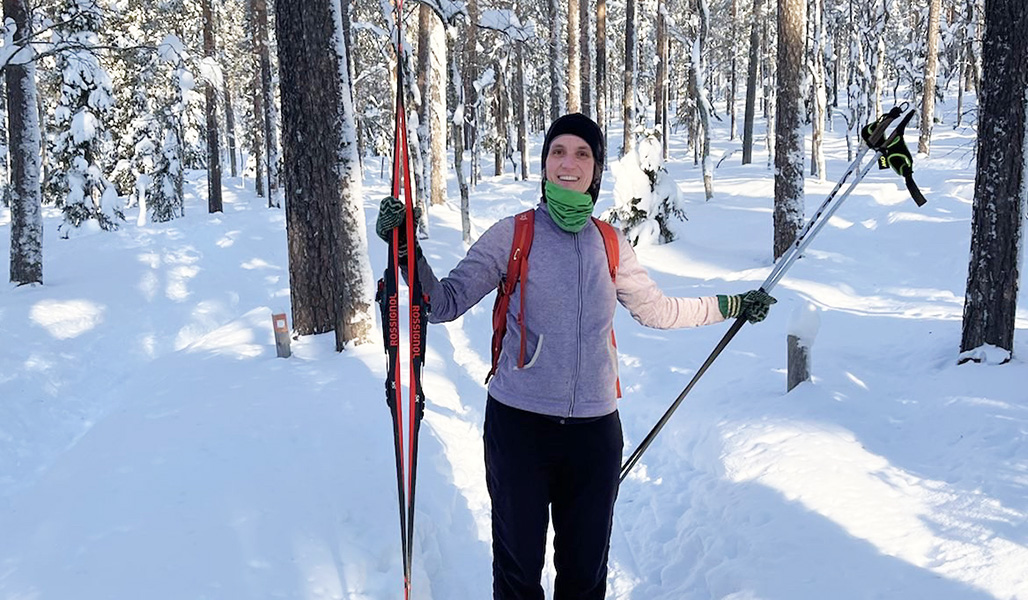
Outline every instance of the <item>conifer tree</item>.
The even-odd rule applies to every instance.
[[[10,281],[18,285],[42,283],[43,256],[42,251],[43,230],[40,181],[40,163],[37,150],[40,146],[40,133],[35,76],[36,64],[30,51],[24,49],[12,56],[4,70],[10,156],[10,191],[11,219]],[[5,20],[10,19],[16,28],[12,42],[22,44],[29,38],[31,14],[28,0],[3,0],[3,13]]]
[[[61,229],[64,238],[87,221],[93,220],[104,230],[116,229],[123,216],[116,190],[105,175],[110,159],[106,154],[105,146],[110,140],[108,124],[113,104],[112,82],[93,49],[100,45],[99,32],[104,31],[104,12],[95,0],[63,0],[53,34],[62,50],[56,54],[55,70],[59,78],[59,94],[55,111],[51,116],[51,139],[49,145],[47,178],[44,189],[46,200],[63,209],[64,219]]]

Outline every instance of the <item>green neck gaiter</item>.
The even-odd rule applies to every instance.
[[[593,200],[591,195],[577,192],[547,181],[544,190],[550,216],[560,228],[571,233],[577,233],[583,229],[591,216],[594,208]]]

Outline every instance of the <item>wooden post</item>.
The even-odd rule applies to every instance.
[[[800,384],[811,379],[811,370],[810,366],[812,345],[820,327],[820,320],[817,308],[809,302],[805,302],[794,310],[790,321],[787,339],[788,366],[787,375],[787,392],[791,390]]]
[[[281,313],[277,314],[273,314],[273,324],[277,354],[281,358],[287,358],[291,356],[289,331],[288,330],[286,314]]]

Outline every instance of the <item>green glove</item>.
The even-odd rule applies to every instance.
[[[743,316],[749,323],[757,323],[765,319],[769,311],[770,306],[778,301],[762,290],[752,290],[740,295],[717,295],[719,308],[723,317],[727,319]]]
[[[380,211],[376,221],[376,234],[384,241],[390,243],[393,229],[399,228],[399,243],[398,254],[401,259],[406,259],[407,249],[406,228],[403,227],[405,218],[405,204],[398,199],[390,196],[383,199],[380,205]],[[421,209],[415,206],[413,213],[415,222],[420,221]],[[420,250],[415,239],[416,252]]]

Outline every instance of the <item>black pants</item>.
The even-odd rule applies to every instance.
[[[506,406],[490,397],[487,405],[484,432],[487,484],[492,503],[493,564],[493,587],[495,600],[542,600],[544,595],[541,582],[550,509],[553,515],[556,577],[554,600],[601,600],[605,597],[608,552],[623,444],[621,425],[617,412],[584,422],[566,422]]]

